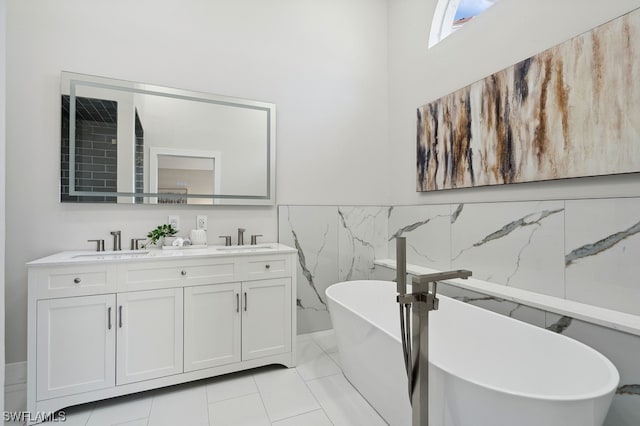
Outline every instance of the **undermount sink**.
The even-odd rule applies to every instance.
[[[227,246],[221,246],[216,248],[217,250],[226,251],[257,251],[273,249],[275,248],[275,244],[255,244],[257,245]]]
[[[132,250],[131,251],[123,250],[124,251],[104,252],[84,253],[72,256],[74,257],[71,258],[78,259],[124,259],[142,257],[146,256],[150,253],[148,251]]]

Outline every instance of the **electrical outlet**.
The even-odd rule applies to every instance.
[[[207,216],[205,215],[197,215],[196,220],[196,229],[208,230],[207,229]]]
[[[174,226],[172,227],[179,231],[180,227],[180,223],[179,216],[175,215],[169,215],[167,221],[168,224]]]

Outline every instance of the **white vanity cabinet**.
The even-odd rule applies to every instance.
[[[204,378],[269,364],[281,364],[288,367],[295,366],[296,303],[295,280],[296,250],[275,243],[272,250],[217,250],[213,248],[172,253],[154,250],[143,256],[137,253],[117,255],[112,253],[103,256],[65,252],[29,263],[28,362],[28,412],[48,412],[83,403]]]
[[[184,320],[185,325],[184,340],[184,371],[191,371],[238,362],[241,360],[241,309],[240,304],[241,282],[188,287],[184,288]]]
[[[115,309],[115,294],[100,295],[41,300],[37,304],[37,322],[36,341],[38,352],[36,360],[37,376],[37,398],[41,400],[112,387],[115,385],[115,358],[116,340],[113,316]]]
[[[291,319],[292,310],[290,277],[237,283],[191,287],[185,287],[184,370],[190,371],[291,352],[292,342],[292,328]]]
[[[247,360],[290,352],[292,345],[296,343],[290,339],[292,325],[289,320],[292,311],[291,296],[291,286],[288,279],[278,278],[274,279],[251,281],[243,283],[242,290],[243,297],[242,320],[242,359]]]
[[[166,289],[117,293],[117,333],[116,384],[119,385],[183,373],[183,288],[170,288]]]

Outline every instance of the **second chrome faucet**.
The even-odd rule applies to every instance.
[[[246,230],[245,228],[238,228],[237,233],[237,245],[240,246],[244,245],[244,234]],[[250,245],[257,245],[257,238],[264,236],[261,234],[251,235]],[[231,240],[231,236],[227,235],[222,235],[218,237],[225,239],[225,246],[232,246]]]
[[[122,250],[121,245],[121,231],[117,230],[119,231],[113,231],[109,233],[113,236],[113,250],[116,251],[120,251]]]

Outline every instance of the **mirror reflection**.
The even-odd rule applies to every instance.
[[[67,202],[143,203],[164,204],[274,204],[275,132],[275,106],[271,104],[97,77],[68,73],[62,73],[61,200]]]

